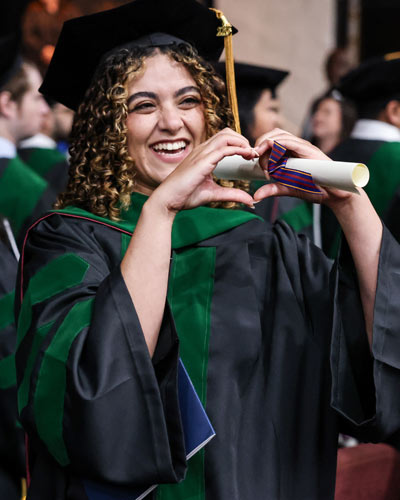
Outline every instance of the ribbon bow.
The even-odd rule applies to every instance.
[[[271,178],[283,185],[303,191],[315,194],[323,194],[315,184],[311,174],[298,170],[286,167],[286,164],[288,159],[285,155],[287,149],[277,142],[275,140],[268,163],[268,172]]]

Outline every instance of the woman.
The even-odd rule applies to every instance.
[[[70,183],[58,203],[59,210],[39,221],[27,236],[21,271],[23,298],[19,320],[19,347],[17,355],[20,415],[29,436],[32,479],[28,499],[96,499],[92,484],[121,489],[118,498],[136,498],[131,491],[160,483],[153,498],[172,499],[333,498],[337,434],[342,415],[349,426],[357,424],[366,435],[373,425],[388,437],[398,429],[398,421],[381,410],[388,403],[394,383],[387,374],[386,351],[375,363],[380,376],[376,383],[380,398],[376,411],[373,399],[374,387],[366,329],[371,337],[382,226],[365,196],[324,190],[320,198],[332,207],[344,227],[359,277],[359,290],[351,273],[340,272],[340,284],[330,280],[331,265],[317,249],[293,233],[286,225],[270,226],[246,211],[204,207],[211,202],[253,204],[253,198],[243,190],[218,186],[210,177],[217,162],[227,155],[238,154],[250,159],[260,154],[264,165],[274,138],[299,156],[326,157],[315,147],[279,129],[259,139],[254,150],[244,137],[224,126],[231,123],[220,80],[189,44],[175,39],[184,23],[188,39],[196,38],[194,25],[201,26],[198,45],[206,29],[216,32],[213,15],[195,2],[136,1],[119,9],[70,23],[60,40],[86,48],[78,32],[90,37],[95,50],[105,42],[107,23],[118,25],[121,40],[109,42],[95,75],[80,74],[79,86],[63,100],[73,106],[86,78],[88,88],[77,111],[72,137]],[[216,438],[186,463],[177,389],[178,354],[183,361],[216,432]],[[57,71],[72,71],[60,46],[44,87],[54,98],[63,86],[70,87]],[[168,31],[120,48],[135,19],[146,20],[155,12],[162,22],[152,17],[149,30]],[[269,195],[292,194],[290,189],[271,183],[255,193],[255,201]],[[385,277],[387,251],[398,249],[385,232],[382,244],[380,278]],[[376,304],[389,300],[379,287]],[[374,345],[381,345],[380,333],[375,331]],[[384,323],[384,315],[376,313],[375,321]]]
[[[340,142],[349,137],[356,119],[356,111],[354,107],[346,101],[337,93],[329,93],[317,100],[314,104],[312,118],[312,137],[311,142],[321,149],[324,153],[329,154]]]

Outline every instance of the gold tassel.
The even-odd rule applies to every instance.
[[[25,478],[21,478],[21,500],[26,500],[27,493],[27,489],[26,480]]]
[[[226,74],[226,80],[229,103],[232,111],[234,122],[234,127],[236,132],[241,133],[236,91],[234,64],[232,37],[232,26],[222,12],[222,11],[212,8],[212,9],[216,14],[217,18],[221,20],[222,26],[217,29],[217,36],[223,36],[224,39]]]
[[[400,58],[400,51],[395,52],[389,53],[384,56],[384,59],[387,61],[395,60]]]

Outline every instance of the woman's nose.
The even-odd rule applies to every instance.
[[[165,106],[160,112],[159,121],[158,125],[160,129],[174,133],[181,129],[183,125],[183,122],[180,110],[173,106]]]

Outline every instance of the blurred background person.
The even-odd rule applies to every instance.
[[[7,81],[0,82],[0,212],[9,219],[13,231],[20,245],[31,220],[50,208],[55,199],[55,194],[44,179],[38,175],[17,156],[17,147],[20,141],[35,134],[41,129],[44,120],[49,111],[48,105],[38,91],[42,79],[38,70],[34,65],[23,61]]]
[[[357,110],[358,118],[351,133],[350,137],[341,142],[330,154],[331,158],[338,161],[360,162],[366,164],[370,171],[370,180],[365,189],[378,214],[385,220],[391,201],[400,185],[400,52],[369,59],[343,77],[337,85],[337,90],[345,97],[354,102]],[[322,239],[323,248],[328,255],[335,258],[340,240],[340,231],[329,210],[323,208],[321,213]]]
[[[240,62],[235,62],[235,75],[239,114],[242,134],[249,140],[250,144],[254,145],[256,138],[276,128],[282,127],[283,120],[278,92],[278,88],[288,75],[290,71],[263,66]],[[312,237],[312,217],[311,210],[307,203],[301,200],[289,197],[276,197],[274,198],[266,198],[255,205],[255,212],[267,221],[272,223],[277,219],[283,219],[298,232]],[[220,62],[215,65],[218,72],[225,81],[225,62]],[[267,181],[253,181],[250,185],[250,192],[253,193]]]
[[[330,93],[331,89],[335,87],[341,78],[351,70],[354,65],[350,52],[346,47],[336,47],[328,53],[324,66],[324,73],[326,78],[328,91],[327,90],[314,100],[306,114],[303,125],[302,133],[302,137],[311,140],[314,132],[313,127],[312,118],[320,100],[326,97]]]
[[[18,421],[16,379],[14,355],[17,335],[14,317],[14,307],[15,285],[19,253],[11,247],[15,243],[7,221],[0,216],[0,264],[1,268],[0,279],[0,498],[7,500],[20,500],[24,489],[25,465],[24,442],[24,432]]]
[[[328,155],[338,144],[349,136],[352,130],[357,117],[356,111],[354,106],[343,98],[340,93],[333,91],[318,99],[314,104],[311,119],[312,131],[311,142]]]
[[[27,164],[39,175],[47,181],[55,193],[61,192],[66,186],[68,178],[68,170],[69,166],[68,157],[68,143],[74,112],[59,103],[50,103],[49,111],[43,121],[42,127],[39,133],[20,142],[18,148],[18,153],[21,159]]]
[[[349,136],[356,120],[357,115],[355,107],[349,102],[343,98],[339,92],[335,91],[331,91],[326,94],[315,101],[313,105],[311,119],[311,142],[329,156],[331,152],[338,144]],[[317,204],[307,204],[308,208],[312,210],[312,227],[313,241],[317,246],[322,247],[321,216],[321,205]]]

